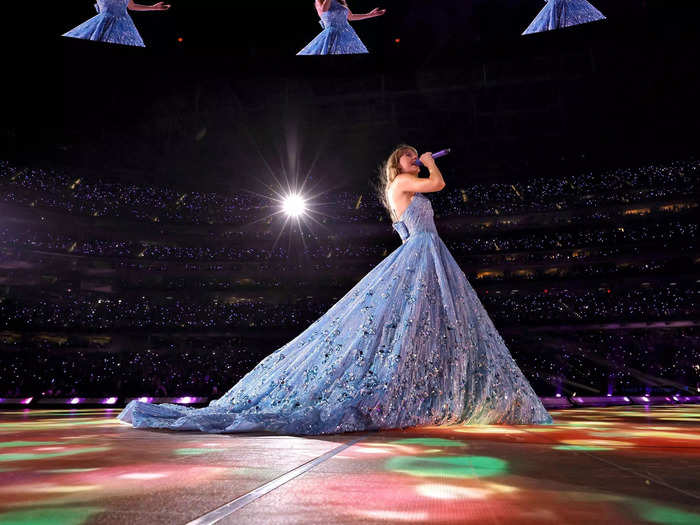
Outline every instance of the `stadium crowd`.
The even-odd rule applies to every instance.
[[[32,351],[4,350],[2,356],[2,397],[143,396],[205,396],[211,399],[219,397],[265,356],[279,346],[260,346],[250,341],[217,337],[210,340],[171,343],[163,342],[159,347],[117,352],[79,350],[68,353],[49,348]],[[696,392],[700,384],[700,327],[688,327],[671,330],[638,329],[632,330],[589,330],[564,333],[522,332],[504,334],[504,339],[517,363],[541,395],[568,394],[588,395],[625,394],[656,392]]]
[[[149,296],[114,298],[95,293],[71,292],[60,298],[48,298],[39,294],[32,300],[28,295],[0,298],[0,329],[23,330],[85,330],[166,328],[176,330],[224,329],[254,327],[302,327],[308,325],[330,308],[335,302],[321,301],[313,297],[302,299],[293,304],[273,304],[260,300],[238,300],[230,302],[216,298],[190,298],[184,297],[156,298]],[[559,322],[599,322],[686,319],[697,315],[697,285],[675,282],[662,286],[647,286],[623,289],[595,289],[521,290],[497,293],[485,291],[479,297],[492,319],[500,324],[523,324]]]
[[[554,230],[517,232],[506,235],[465,237],[461,239],[445,239],[446,244],[452,253],[459,255],[501,252],[528,252],[533,260],[546,255],[537,252],[567,250],[586,247],[613,247],[620,250],[622,245],[654,242],[655,247],[665,248],[674,242],[684,242],[684,248],[692,247],[698,233],[698,223],[676,219],[618,226],[609,225],[572,231],[558,231]],[[105,239],[81,239],[74,236],[46,231],[11,231],[7,227],[0,229],[0,249],[21,249],[59,252],[92,257],[129,258],[142,258],[150,260],[203,261],[285,261],[294,255],[285,246],[263,247],[234,246],[217,243],[189,246],[142,241]],[[319,238],[313,245],[307,242],[303,255],[312,259],[327,258],[345,259],[386,256],[386,245],[375,240],[344,242],[340,245],[323,244]]]
[[[248,193],[226,195],[193,191],[185,192],[166,187],[142,186],[117,182],[103,182],[97,177],[86,180],[56,169],[17,166],[0,160],[0,201],[59,210],[79,215],[120,217],[146,221],[170,221],[197,224],[240,224],[249,222],[252,210],[271,210],[279,207],[275,199]],[[675,195],[694,195],[697,191],[699,161],[689,160],[629,169],[621,169],[556,178],[534,177],[517,184],[496,183],[449,187],[435,196],[435,207],[442,217],[457,216],[490,216],[562,210],[568,208],[602,207],[609,204],[656,200]],[[335,192],[331,201],[316,203],[321,208],[328,207],[333,210],[331,221],[358,222],[383,219],[386,214],[375,197],[354,192]]]

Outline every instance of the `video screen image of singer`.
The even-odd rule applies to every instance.
[[[230,2],[215,0],[204,3],[191,0],[175,0],[150,4],[126,0],[77,0],[50,6],[56,35],[110,45],[179,49],[202,48],[234,56],[267,57],[369,55],[412,58],[469,51],[470,47],[486,40],[515,41],[521,36],[605,21],[611,0],[594,0],[594,5],[586,0],[512,0],[508,1],[466,0],[429,1],[425,0],[386,0],[377,2],[366,0],[307,0],[291,2]],[[615,2],[618,12],[621,5],[630,0]]]

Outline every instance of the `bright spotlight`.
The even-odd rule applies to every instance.
[[[283,211],[288,215],[293,217],[297,217],[303,214],[306,209],[305,202],[303,198],[299,195],[290,195],[283,200]]]

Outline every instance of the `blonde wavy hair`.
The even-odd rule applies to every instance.
[[[400,157],[407,151],[413,152],[414,154],[418,155],[417,151],[414,147],[403,144],[396,147],[390,155],[385,163],[381,165],[380,169],[379,184],[375,187],[381,203],[387,211],[392,222],[398,221],[398,217],[395,216],[394,212],[391,208],[388,197],[388,189],[390,185],[401,172],[399,161]]]

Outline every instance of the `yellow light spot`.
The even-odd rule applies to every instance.
[[[700,434],[695,434],[674,432],[656,431],[636,431],[632,433],[636,437],[647,437],[660,438],[682,440],[700,440]]]
[[[433,499],[451,500],[462,499],[485,499],[491,492],[487,490],[467,487],[463,487],[446,484],[423,484],[416,487],[417,492],[422,496]]]
[[[132,473],[129,473],[118,476],[120,478],[126,479],[143,480],[149,480],[162,478],[168,476],[168,474],[162,473],[151,473],[136,472]]]
[[[607,440],[586,439],[584,440],[561,440],[560,443],[571,445],[590,446],[610,446],[627,447],[631,447],[636,446],[632,443],[623,441]]]
[[[379,510],[375,511],[359,511],[358,514],[364,517],[372,519],[391,521],[404,521],[408,522],[419,521],[427,521],[430,515],[426,512],[402,512],[400,511]]]
[[[381,448],[357,448],[356,451],[360,453],[369,454],[387,454],[391,453],[391,451],[387,449]]]
[[[17,493],[47,493],[64,494],[97,490],[102,487],[99,485],[65,485],[43,484],[32,484],[30,485],[18,485],[7,487],[1,490],[4,492]]]
[[[510,427],[484,426],[475,426],[468,428],[464,428],[454,429],[458,432],[464,433],[483,434],[522,434],[526,432],[522,430]]]
[[[493,491],[498,493],[507,494],[514,493],[520,490],[516,487],[495,483],[488,482],[484,484]]]

